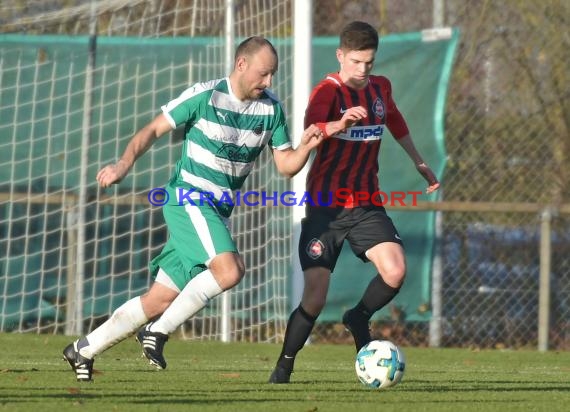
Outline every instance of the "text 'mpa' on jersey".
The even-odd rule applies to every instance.
[[[162,107],[163,112],[173,127],[185,126],[185,138],[182,153],[170,182],[172,187],[194,188],[202,192],[214,193],[214,200],[234,198],[234,192],[240,188],[253,168],[255,160],[267,144],[278,151],[292,147],[283,109],[277,97],[266,89],[260,99],[241,101],[233,94],[228,77],[196,84],[186,90],[177,98]],[[233,208],[232,204],[225,203],[219,207],[221,213],[228,216]]]

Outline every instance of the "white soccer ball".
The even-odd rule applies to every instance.
[[[355,367],[357,376],[362,383],[368,387],[380,389],[391,387],[400,382],[403,376],[405,368],[405,358],[403,352],[398,346],[391,342],[386,340],[374,340],[361,348],[356,357]]]

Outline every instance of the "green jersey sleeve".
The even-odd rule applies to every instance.
[[[288,148],[292,146],[290,138],[289,131],[286,120],[284,111],[280,103],[276,101],[275,106],[275,112],[274,117],[275,119],[274,126],[272,129],[272,133],[271,137],[269,141],[269,146],[275,149],[279,150],[283,150]]]
[[[161,107],[162,111],[167,118],[172,127],[176,128],[184,124],[194,124],[202,115],[204,103],[208,101],[213,86],[216,81],[200,83],[195,84],[180,94],[180,96]]]

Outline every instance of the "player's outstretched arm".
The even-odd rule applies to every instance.
[[[295,175],[301,170],[308,160],[311,150],[319,145],[323,141],[324,137],[322,131],[314,125],[310,125],[307,129],[304,130],[299,146],[295,149],[279,150],[273,150],[273,155],[276,166],[279,173],[289,178],[293,177]]]
[[[105,188],[113,184],[118,183],[125,177],[137,159],[145,153],[152,145],[156,139],[173,129],[164,114],[161,114],[156,117],[147,125],[137,132],[129,142],[123,154],[117,163],[105,166],[97,174],[96,179],[100,186]]]
[[[440,184],[437,178],[431,169],[423,160],[421,156],[416,149],[411,137],[408,133],[407,135],[397,140],[398,142],[404,149],[408,155],[414,163],[418,171],[424,178],[428,182],[428,186],[426,190],[428,194],[433,192],[439,188]]]

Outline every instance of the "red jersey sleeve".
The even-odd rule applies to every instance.
[[[386,109],[387,113],[386,120],[386,125],[395,139],[400,139],[409,134],[409,130],[405,120],[403,116],[400,112],[395,103],[392,97],[392,90],[391,83],[388,79],[384,77],[380,77],[382,85],[386,92]]]
[[[331,109],[337,105],[335,105],[336,95],[336,90],[338,86],[332,81],[328,79],[325,79],[320,82],[312,91],[310,96],[308,105],[305,112],[304,125],[305,128],[312,124],[323,122],[328,122],[336,119],[330,118]]]

